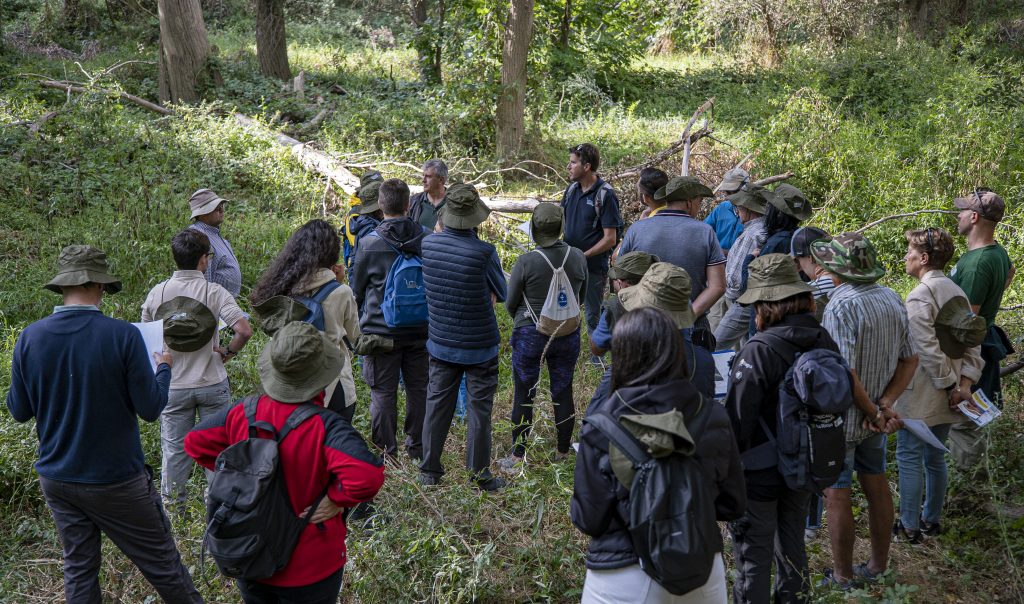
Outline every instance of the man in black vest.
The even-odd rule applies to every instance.
[[[447,190],[441,215],[442,231],[424,237],[422,244],[423,275],[429,312],[427,349],[430,355],[426,410],[423,435],[424,451],[420,482],[426,485],[438,485],[444,470],[440,458],[455,410],[460,381],[466,375],[468,395],[468,439],[466,463],[478,488],[489,492],[504,487],[504,480],[490,473],[492,407],[498,381],[498,357],[500,337],[493,304],[505,301],[507,285],[495,247],[478,239],[473,229],[485,221],[490,212],[472,185],[458,184]]]

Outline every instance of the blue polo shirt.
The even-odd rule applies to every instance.
[[[735,214],[733,204],[728,201],[723,201],[713,209],[703,222],[712,227],[714,231],[722,249],[726,250],[730,249],[743,230],[743,224]]]
[[[571,184],[564,193],[561,204],[564,210],[564,242],[585,252],[601,240],[605,228],[619,228],[623,226],[617,197],[613,189],[599,176],[593,186],[585,192],[578,183]],[[596,256],[587,258],[588,272],[595,273],[607,273],[610,250]],[[595,200],[599,191],[607,185],[599,217],[595,208]]]

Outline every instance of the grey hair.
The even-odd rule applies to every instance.
[[[436,175],[441,177],[446,183],[448,180],[448,166],[440,159],[435,158],[427,161],[423,164],[423,171],[429,169],[433,169]]]

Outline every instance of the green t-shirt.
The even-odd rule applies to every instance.
[[[1006,251],[998,242],[987,246],[966,252],[959,259],[949,276],[954,282],[964,290],[971,304],[979,306],[979,315],[985,318],[988,326],[994,325],[1006,282],[1011,266],[1010,260]]]

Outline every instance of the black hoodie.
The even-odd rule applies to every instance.
[[[398,254],[395,249],[405,253],[420,255],[422,238],[429,232],[409,217],[384,219],[375,229],[377,236],[367,236],[360,239],[358,252],[352,271],[350,282],[360,313],[360,328],[363,333],[382,335],[398,340],[425,340],[427,336],[427,326],[406,328],[389,328],[385,322],[381,308],[384,286],[388,273]]]
[[[629,491],[614,476],[608,458],[608,438],[585,422],[580,433],[580,444],[575,468],[574,491],[571,503],[571,518],[576,527],[592,537],[586,559],[587,568],[598,570],[615,569],[637,564],[638,560],[623,519],[629,516],[627,506]],[[746,497],[742,467],[726,410],[711,399],[705,398],[703,404],[711,405],[711,416],[703,433],[698,436],[695,455],[709,480],[706,488],[713,489],[717,520],[726,521],[738,519],[745,513]],[[681,379],[654,386],[637,386],[618,390],[618,395],[591,404],[587,411],[587,416],[604,411],[616,418],[627,413],[656,414],[678,409],[688,422],[698,410],[701,403],[700,395],[689,381]],[[711,551],[719,552],[723,549],[720,537],[716,534],[713,542],[706,544]]]

